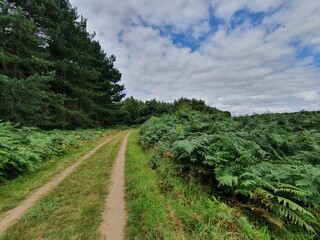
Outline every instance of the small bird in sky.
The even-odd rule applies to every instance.
[[[285,28],[287,26],[285,25],[284,24],[282,28]]]

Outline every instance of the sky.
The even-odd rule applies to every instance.
[[[262,1],[254,0],[105,0],[70,0],[72,6],[78,8],[78,13],[87,18],[87,27],[90,34],[95,31],[97,40],[108,55],[114,54],[117,60],[115,65],[122,74],[122,84],[126,86],[125,94],[143,100],[153,99],[169,101],[182,97],[202,99],[210,106],[229,111],[234,115],[271,112],[288,112],[306,110],[320,110],[320,0],[268,0]]]

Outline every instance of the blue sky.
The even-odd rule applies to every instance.
[[[298,0],[273,0],[263,1],[241,0],[164,0],[160,1],[152,0],[119,1],[113,0],[71,0],[71,4],[77,8],[79,13],[88,19],[88,30],[97,32],[96,37],[108,54],[115,54],[117,58],[116,66],[123,74],[122,82],[126,85],[126,93],[142,100],[155,98],[166,101],[171,101],[180,97],[201,98],[211,105],[236,114],[244,114],[270,112],[284,112],[320,109],[320,4],[319,0],[308,0],[308,3]]]
[[[166,26],[164,29],[160,29],[162,35],[169,35],[172,39],[172,43],[178,47],[185,47],[189,48],[193,51],[196,51],[201,45],[204,41],[218,30],[219,26],[229,25],[230,30],[235,29],[240,26],[246,22],[250,22],[253,26],[259,26],[266,15],[270,15],[270,13],[256,12],[250,12],[247,8],[242,8],[234,13],[230,21],[226,21],[222,19],[218,18],[213,14],[210,14],[210,17],[208,19],[208,23],[210,27],[209,31],[199,36],[195,37],[192,34],[192,29],[189,29],[186,31],[175,33],[170,26]],[[280,23],[279,27],[284,27]],[[272,12],[276,11],[275,8]]]

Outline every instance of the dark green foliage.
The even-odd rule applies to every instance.
[[[53,81],[54,75],[45,76],[41,76],[37,74],[24,79],[9,78],[9,77],[0,74],[0,85],[2,89],[0,96],[0,115],[7,119],[19,122],[25,125],[51,126],[55,126],[56,121],[53,117],[53,109],[57,107],[56,102],[59,101],[63,101],[64,97],[63,96],[50,91],[50,83]]]
[[[159,116],[168,113],[172,111],[172,104],[164,102],[158,101],[155,99],[145,101],[138,100],[130,97],[119,103],[117,107],[118,107],[117,117],[119,123],[131,125],[134,124],[140,124],[144,122],[152,116]]]
[[[213,114],[209,115],[188,110],[158,118],[152,118],[142,126],[140,140],[143,146],[149,148],[154,146],[162,156],[171,158],[175,163],[179,172],[184,176],[196,176],[207,184],[217,189],[238,206],[242,207],[245,211],[249,210],[264,220],[281,229],[295,224],[311,234],[319,233],[320,183],[320,134],[319,130],[320,118],[320,112],[306,112],[287,114],[269,114],[229,118],[222,114]]]
[[[186,110],[193,110],[204,113],[215,114],[214,116],[223,118],[231,116],[229,112],[225,112],[209,106],[202,100],[191,99],[183,98],[176,100],[172,103],[165,102],[154,99],[145,101],[138,100],[132,97],[130,97],[121,102],[117,106],[117,118],[119,123],[131,125],[132,124],[141,124],[153,116],[160,116],[164,114],[172,113],[183,109]]]
[[[89,140],[100,132],[94,130],[68,131],[55,130],[51,131],[43,131],[36,128],[25,127],[21,128],[9,122],[0,122],[0,183],[5,180],[8,180],[28,171],[32,171],[41,163],[55,156],[63,155],[71,148],[76,148],[80,141]]]
[[[176,110],[186,109],[190,109],[205,113],[212,114],[219,113],[223,112],[225,115],[230,117],[231,115],[229,112],[225,111],[224,112],[214,107],[211,107],[205,104],[205,101],[192,98],[192,99],[182,97],[177,100],[175,100],[173,104],[173,108]]]
[[[107,125],[115,123],[115,110],[114,103],[119,102],[124,96],[124,86],[119,84],[121,73],[114,67],[115,57],[112,55],[108,57],[97,41],[93,40],[94,35],[88,33],[86,29],[86,20],[77,14],[76,10],[72,8],[67,0],[32,0],[28,1],[12,0],[0,0],[0,74],[1,78],[0,87],[2,91],[0,95],[1,100],[0,118],[33,126],[38,126],[44,128],[52,128],[56,127],[63,128],[86,127],[94,126],[98,124]],[[31,89],[25,94],[26,88]]]

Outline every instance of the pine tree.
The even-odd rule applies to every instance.
[[[11,114],[2,109],[0,113],[0,118],[46,127],[59,127],[68,128],[93,126],[99,124],[111,124],[115,122],[114,103],[119,102],[124,96],[124,86],[119,84],[122,75],[114,66],[115,57],[112,55],[108,58],[98,42],[94,40],[94,34],[89,34],[86,29],[86,19],[78,15],[76,9],[72,8],[68,0],[33,0],[27,1],[15,0],[1,1],[0,34],[1,45],[0,54],[0,72],[3,76],[1,83],[4,87],[9,88],[10,84],[16,84],[14,97],[10,89],[0,96],[5,102],[1,105],[3,109],[10,105],[14,106],[18,102],[27,102],[28,104],[20,105],[19,109],[23,109],[26,117],[17,117],[14,113],[19,111],[9,110]],[[18,88],[24,89],[24,79],[28,79],[33,76],[37,76],[36,79],[43,78],[43,84],[38,85],[39,91],[32,91],[34,95],[29,99],[40,99],[44,102],[42,112],[53,122],[45,121],[31,121],[29,114],[33,115],[37,118],[42,118],[30,110],[39,104],[35,101],[24,101],[24,95],[18,94]],[[37,89],[37,81],[34,81],[33,89]],[[37,93],[45,94],[45,96],[37,96]],[[47,80],[50,75],[50,81]],[[29,110],[23,108],[30,108]]]

